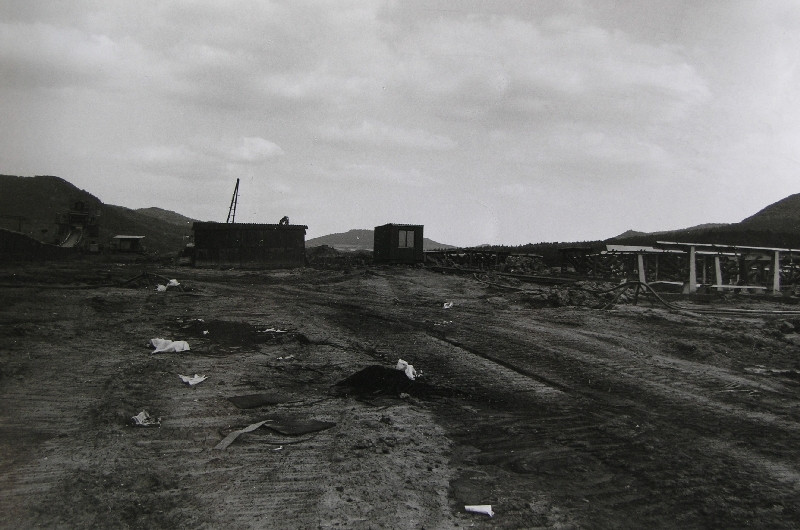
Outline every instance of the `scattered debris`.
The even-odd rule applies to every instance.
[[[290,360],[294,358],[294,355],[292,354],[289,355],[284,357],[278,357],[278,360]]]
[[[163,292],[174,289],[179,288],[183,290],[180,283],[174,279],[170,279],[166,285],[162,284],[158,284],[156,288],[157,292]]]
[[[243,429],[234,431],[229,434],[213,448],[221,451],[225,449],[238,438],[241,434],[253,431],[257,429],[266,423],[266,420],[249,425]]]
[[[415,380],[417,376],[417,373],[413,366],[400,358],[397,363],[396,368],[398,370],[404,371],[405,375],[411,380]]]
[[[149,272],[144,272],[121,283],[122,286],[143,287],[151,288],[155,285],[157,290],[160,291],[175,289],[182,291],[184,291],[184,287],[174,279],[170,279],[167,277]]]
[[[147,411],[143,410],[143,411],[136,415],[130,418],[135,426],[150,427],[159,427],[161,423],[161,418],[155,418],[151,417]]]
[[[473,513],[485,514],[489,516],[489,517],[493,517],[494,513],[492,509],[491,505],[465,505],[465,511]]]
[[[188,384],[189,386],[193,386],[198,384],[202,382],[207,379],[208,376],[195,374],[194,376],[187,376],[178,374],[183,382]]]
[[[209,333],[209,331],[207,330],[203,330],[202,333],[204,335],[208,335]]]
[[[443,305],[443,309],[449,309],[453,307],[454,303],[452,302],[445,302]]]
[[[190,350],[189,344],[185,341],[171,341],[166,339],[154,338],[149,341],[154,349],[152,353],[173,352],[181,352]]]
[[[237,396],[226,398],[238,408],[243,409],[257,408],[266,405],[273,405],[291,401],[291,398],[287,395],[275,393],[259,393],[255,394]]]

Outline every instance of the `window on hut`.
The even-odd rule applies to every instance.
[[[399,230],[399,248],[414,248],[414,231],[410,230]]]

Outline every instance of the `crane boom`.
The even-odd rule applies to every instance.
[[[234,223],[235,221],[236,207],[238,202],[238,198],[239,178],[237,178],[235,187],[230,206],[226,223]]]

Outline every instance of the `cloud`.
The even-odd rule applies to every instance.
[[[274,158],[284,154],[283,150],[276,144],[260,137],[243,137],[237,140],[224,140],[216,142],[207,139],[201,140],[197,139],[188,144],[166,145],[149,145],[131,148],[120,159],[138,167],[144,174],[169,176],[186,179],[212,179],[230,175],[242,175],[242,168],[258,166]]]
[[[332,181],[345,183],[390,185],[394,187],[412,187],[416,188],[432,186],[437,183],[437,179],[421,170],[414,168],[402,168],[384,165],[364,163],[349,163],[345,164],[334,164],[324,167],[313,168],[314,175]]]
[[[655,188],[688,225],[703,222],[702,215],[725,221],[720,204],[759,201],[749,212],[789,189],[799,166],[794,153],[798,137],[800,65],[796,2],[779,0],[763,6],[745,2],[719,3],[550,2],[414,0],[365,2],[357,0],[339,2],[248,0],[192,0],[142,4],[117,0],[38,3],[12,0],[0,3],[0,107],[6,126],[0,132],[6,164],[23,175],[49,172],[79,179],[88,190],[97,181],[122,201],[135,196],[141,205],[162,186],[189,187],[198,195],[228,192],[233,178],[253,179],[253,188],[280,181],[292,184],[283,201],[305,199],[341,204],[375,202],[371,215],[382,217],[389,201],[397,213],[462,227],[483,207],[483,220],[518,230],[517,239],[565,237],[568,230],[622,231],[598,218],[583,222],[564,205],[576,203],[586,219],[601,208],[587,209],[603,191],[603,210],[624,211],[623,196],[651,197]],[[322,223],[343,222],[341,215],[316,214],[310,200],[292,218],[312,217]],[[458,207],[447,217],[430,213],[456,195]],[[743,195],[741,182],[759,180],[759,190]],[[470,197],[484,193],[491,212]],[[546,227],[558,227],[560,234],[544,234]],[[346,218],[357,225],[361,210]],[[119,182],[109,183],[107,174],[119,175]],[[680,193],[691,184],[692,198]]]
[[[675,45],[654,45],[635,41],[622,31],[610,31],[585,23],[578,25],[556,20],[522,20],[507,16],[475,16],[458,19],[443,19],[424,24],[415,32],[405,35],[400,44],[395,82],[402,84],[420,100],[434,105],[446,98],[450,104],[439,112],[453,112],[469,116],[471,111],[485,117],[503,111],[530,111],[534,115],[548,115],[566,119],[602,117],[611,120],[621,112],[631,117],[668,120],[685,114],[686,109],[707,99],[709,91],[705,81],[686,60],[680,47]]]
[[[88,87],[104,82],[118,57],[116,44],[107,36],[100,34],[89,34],[70,27],[59,27],[42,23],[29,24],[18,22],[0,22],[0,83],[20,88],[55,87],[78,85]]]
[[[243,137],[236,146],[227,149],[219,153],[228,161],[234,163],[251,164],[259,164],[271,158],[284,154],[283,149],[276,144],[260,137]]]
[[[349,127],[343,127],[339,125],[330,125],[321,127],[320,134],[323,138],[333,142],[365,144],[375,146],[394,146],[413,149],[432,150],[436,151],[453,149],[457,146],[456,142],[447,136],[434,134],[420,129],[411,129],[395,126],[391,126],[378,121],[364,120],[361,124]]]

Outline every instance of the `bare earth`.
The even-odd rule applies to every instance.
[[[482,284],[470,276],[450,276],[412,268],[379,268],[346,272],[303,270],[261,272],[150,268],[146,270],[179,280],[186,289],[156,292],[153,285],[119,285],[144,271],[135,265],[64,265],[0,268],[0,515],[3,527],[188,528],[729,528],[799,528],[800,517],[800,315],[778,314],[743,316],[679,313],[649,302],[603,310],[557,304],[559,299]],[[423,375],[404,393],[335,385],[371,364],[392,368],[400,358],[414,365]],[[227,434],[261,420],[286,420],[336,422],[331,429],[292,435],[264,427],[241,436],[225,450],[213,449]],[[280,402],[246,410],[235,407],[227,397],[270,392]],[[153,354],[146,344],[155,337],[189,341],[191,352]],[[781,310],[799,307],[742,298],[729,299],[728,306]],[[133,427],[129,418],[144,410],[161,419],[161,427]],[[466,504],[491,504],[495,517],[465,512]],[[206,374],[209,379],[192,388],[181,382],[178,375]]]

